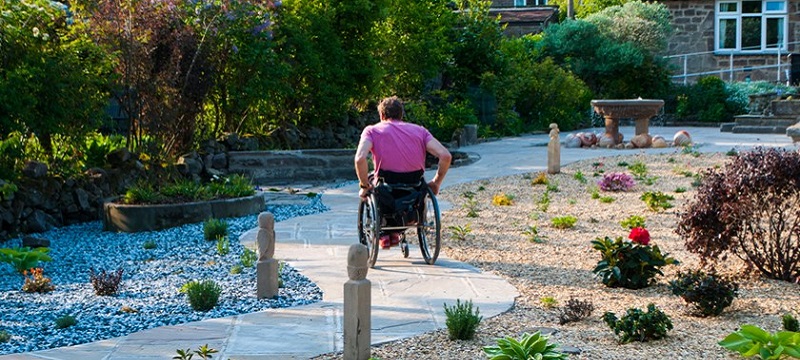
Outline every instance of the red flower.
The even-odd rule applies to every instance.
[[[635,243],[646,246],[650,243],[650,235],[648,231],[644,228],[640,227],[632,228],[628,238],[630,239]]]

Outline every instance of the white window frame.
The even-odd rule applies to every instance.
[[[787,0],[761,0],[761,12],[757,14],[742,14],[742,8],[743,2],[749,0],[716,0],[715,5],[714,42],[715,52],[720,53],[741,53],[748,54],[788,52],[788,24],[789,18],[787,9],[789,5]],[[759,17],[761,20],[761,31],[760,48],[743,50],[742,47],[742,19],[748,17]],[[736,28],[736,44],[734,48],[720,48],[720,42],[721,38],[720,25],[721,20],[735,20]],[[767,19],[782,19],[782,31],[783,37],[778,46],[772,47],[767,47]],[[736,11],[720,12],[721,4],[731,3],[736,5]],[[783,3],[783,9],[767,11],[767,2],[772,3]]]

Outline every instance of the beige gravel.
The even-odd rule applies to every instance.
[[[719,346],[717,342],[744,323],[755,324],[771,331],[781,330],[781,314],[800,311],[800,288],[797,284],[760,278],[744,268],[742,262],[734,257],[716,266],[718,271],[735,276],[740,285],[740,296],[719,317],[699,318],[688,315],[686,303],[668,291],[667,283],[678,271],[698,268],[699,258],[683,249],[683,240],[675,234],[677,215],[694,192],[688,172],[697,173],[709,167],[723,165],[729,158],[723,154],[696,155],[677,153],[662,155],[626,155],[579,162],[563,167],[561,174],[547,176],[557,187],[559,192],[552,192],[546,212],[540,211],[538,204],[546,188],[542,185],[531,186],[535,173],[479,181],[446,188],[438,198],[453,203],[453,209],[442,214],[444,227],[470,227],[472,231],[465,240],[457,240],[451,230],[443,230],[444,252],[449,256],[505,278],[520,291],[514,307],[509,312],[481,321],[475,339],[468,341],[450,341],[445,329],[398,341],[372,347],[372,357],[381,359],[487,359],[481,348],[494,344],[497,338],[535,331],[540,328],[555,330],[550,339],[564,346],[580,349],[572,359],[737,359],[738,355]],[[627,232],[618,223],[632,215],[644,216],[653,242],[681,262],[678,266],[664,267],[656,285],[640,290],[617,289],[605,287],[591,272],[599,259],[599,254],[591,248],[590,241],[601,236],[627,236]],[[652,302],[671,317],[674,327],[666,339],[645,343],[618,344],[613,333],[599,318],[604,312],[611,311],[620,315],[630,307],[644,308]],[[619,162],[632,164],[638,161],[645,163],[650,176],[658,177],[653,185],[637,184],[633,191],[621,193],[600,193],[615,198],[613,203],[602,203],[591,198],[588,188],[601,178],[593,176],[596,162],[606,172],[628,172]],[[558,325],[558,308],[547,308],[541,302],[542,297],[552,297],[562,306],[572,297],[593,302],[595,310],[592,316],[579,322]],[[644,191],[660,191],[674,196],[673,208],[660,213],[650,212],[639,198]],[[573,215],[579,220],[574,228],[562,230],[551,227],[552,217]],[[465,191],[474,193],[479,209],[477,218],[467,218]],[[501,193],[514,195],[512,206],[492,206],[492,196]],[[531,242],[522,231],[533,225],[546,240],[542,243]],[[589,181],[585,185],[574,178],[579,170]],[[327,354],[317,359],[339,359],[341,354]],[[676,188],[685,188],[685,193],[675,193]]]

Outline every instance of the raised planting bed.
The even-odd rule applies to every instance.
[[[103,227],[106,231],[129,232],[137,232],[159,230],[189,223],[194,223],[204,221],[210,218],[217,218],[236,217],[258,213],[265,209],[265,201],[263,195],[257,194],[252,196],[237,198],[174,204],[162,204],[130,205],[117,203],[109,201],[103,204]]]

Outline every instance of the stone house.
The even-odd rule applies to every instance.
[[[531,33],[540,33],[542,29],[548,25],[559,21],[558,6],[547,4],[547,0],[494,0],[489,14],[500,16],[500,23],[506,25],[505,33],[510,36],[518,36]]]
[[[672,15],[673,32],[666,54],[675,68],[675,82],[695,82],[700,76],[715,75],[727,81],[766,80],[797,85],[800,81],[800,49],[797,45],[800,40],[800,1],[796,0],[663,0]],[[493,2],[493,8],[538,8],[546,5],[546,0],[497,0]]]

